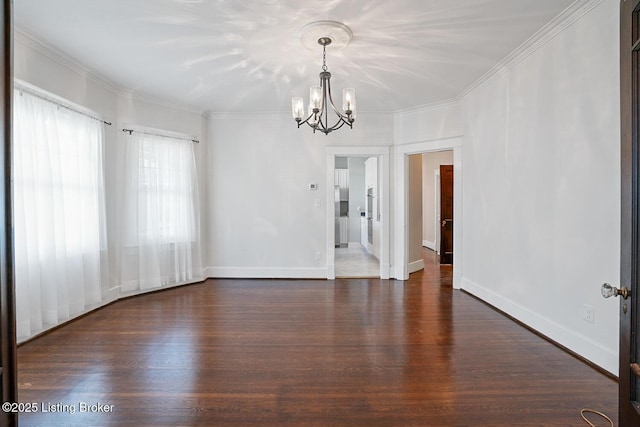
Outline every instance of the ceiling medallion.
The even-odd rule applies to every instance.
[[[319,44],[323,50],[323,60],[322,71],[319,75],[320,79],[320,86],[311,86],[308,114],[305,119],[304,102],[302,97],[292,97],[292,114],[297,123],[298,128],[305,123],[311,127],[314,133],[319,131],[327,135],[331,132],[340,128],[345,124],[351,128],[356,116],[355,88],[347,88],[343,90],[343,99],[342,112],[337,108],[332,99],[330,80],[331,76],[326,65],[326,46],[333,45],[342,48],[348,45],[353,36],[352,31],[344,24],[333,21],[317,21],[306,25],[301,29],[300,33],[302,44],[311,49]],[[329,105],[338,118],[334,125],[329,125]]]

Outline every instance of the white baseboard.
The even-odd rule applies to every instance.
[[[409,262],[408,269],[409,274],[424,269],[424,261],[421,259],[410,263]]]
[[[431,242],[423,239],[422,246],[435,251],[436,249],[436,247],[435,242]]]
[[[391,279],[389,278],[394,277],[390,274],[392,273],[392,269],[388,263],[381,263],[380,278],[384,280]]]
[[[327,267],[313,268],[290,268],[284,267],[280,268],[264,267],[209,267],[205,269],[205,277],[212,278],[281,278],[286,279],[290,278],[303,279],[326,279],[328,275]]]
[[[616,351],[606,348],[584,336],[568,329],[562,325],[512,301],[470,280],[463,278],[461,289],[479,298],[523,323],[545,336],[588,360],[613,374],[618,376],[618,355]]]

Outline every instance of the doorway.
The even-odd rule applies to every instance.
[[[378,233],[373,233],[374,223],[377,232],[379,229],[379,217],[373,209],[379,210],[378,205],[379,197],[377,196],[378,182],[377,165],[379,161],[378,157],[348,157],[336,156],[335,161],[335,234],[335,277],[340,278],[380,278],[378,240]]]
[[[389,164],[389,147],[379,147],[369,146],[357,147],[329,146],[327,150],[327,221],[326,225],[327,247],[327,279],[332,280],[336,278],[336,268],[338,264],[336,256],[340,257],[342,248],[335,245],[342,246],[336,235],[336,207],[335,203],[336,197],[336,158],[365,158],[375,162],[377,169],[377,184],[375,205],[377,210],[371,209],[372,231],[375,235],[378,264],[376,273],[366,271],[366,276],[377,277],[387,280],[390,276],[389,248],[389,193],[390,171]],[[364,277],[363,273],[351,271],[349,277]],[[361,211],[365,208],[365,220],[368,213],[365,200],[364,206],[360,205]],[[353,211],[355,217],[358,212],[357,207]],[[376,221],[376,229],[373,229],[373,221]],[[367,227],[367,238],[369,233]],[[370,253],[372,248],[368,248]]]
[[[420,269],[417,263],[422,248],[432,253],[440,264],[452,264],[453,254],[453,150],[442,151],[413,154],[409,156],[408,224],[409,246],[409,274]]]
[[[462,137],[456,137],[447,139],[408,144],[394,147],[395,162],[394,164],[396,180],[395,187],[395,221],[394,235],[396,236],[394,248],[394,277],[399,280],[407,280],[410,272],[409,199],[409,156],[416,154],[434,153],[449,150],[453,151],[453,170],[454,174],[453,193],[453,217],[457,219],[453,224],[453,286],[456,290],[461,288],[462,270],[462,160]]]

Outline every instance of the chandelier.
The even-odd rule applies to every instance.
[[[331,132],[340,128],[346,124],[351,129],[356,117],[356,109],[355,88],[343,88],[343,95],[342,112],[337,108],[332,98],[330,79],[331,75],[326,64],[326,49],[334,40],[332,32],[339,37],[339,41],[345,45],[350,41],[352,34],[349,28],[343,24],[331,21],[320,21],[307,25],[302,29],[307,31],[303,36],[303,41],[319,31],[323,31],[327,34],[318,38],[317,43],[323,47],[323,60],[322,71],[319,75],[320,79],[320,85],[310,87],[310,97],[307,116],[305,118],[304,103],[303,97],[292,97],[292,114],[299,127],[306,123],[312,128],[314,133],[319,131],[327,135]],[[330,121],[330,108],[336,116]],[[349,36],[345,44],[343,38],[345,34]]]

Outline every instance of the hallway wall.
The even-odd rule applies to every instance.
[[[464,271],[463,288],[613,373],[617,373],[618,355],[618,303],[602,299],[599,288],[603,282],[617,283],[619,277],[620,217],[619,34],[619,0],[604,0],[575,19],[566,21],[560,31],[533,51],[525,52],[462,98],[464,129]],[[595,323],[583,319],[585,303],[595,308]]]
[[[439,227],[436,223],[439,217],[439,212],[437,212],[436,199],[436,194],[439,194],[440,188],[436,186],[436,179],[433,171],[439,170],[439,165],[453,165],[453,151],[450,150],[428,153],[422,155],[422,177],[423,197],[422,210],[423,214],[422,235],[422,245],[433,250],[437,247],[436,236],[436,227]]]

